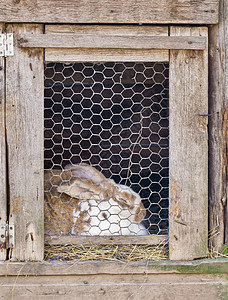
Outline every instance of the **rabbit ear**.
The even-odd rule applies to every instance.
[[[69,186],[68,184],[67,184],[59,186],[57,189],[59,193],[64,193],[70,196],[70,197],[77,198],[80,200],[96,200],[100,201],[108,198],[112,192],[111,188],[110,188],[106,182],[105,190],[103,185],[94,183],[92,180],[78,178],[74,178]]]
[[[92,197],[92,193],[86,189],[79,187],[75,185],[62,185],[58,187],[57,190],[59,193],[63,193],[73,198],[76,198],[82,200],[86,200]]]
[[[71,170],[72,173],[74,177],[82,178],[86,179],[91,180],[95,183],[100,183],[105,180],[106,180],[106,178],[103,174],[93,167],[84,163],[76,165],[68,165],[64,168]]]

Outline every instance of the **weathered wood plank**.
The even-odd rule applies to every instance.
[[[6,224],[7,222],[7,197],[6,184],[7,186],[6,179],[6,153],[5,132],[5,61],[3,57],[0,57],[0,226]],[[6,258],[6,250],[2,249],[0,249],[0,260],[5,260]],[[2,33],[4,24],[0,23],[0,34]]]
[[[226,258],[222,259],[207,259],[191,261],[156,261],[119,263],[111,261],[79,261],[75,260],[70,262],[56,261],[49,262],[45,261],[39,262],[0,262],[0,276],[4,277],[7,276],[18,276],[16,275],[25,276],[59,276],[84,275],[107,274],[119,275],[124,274],[179,274],[183,279],[186,274],[228,274],[228,262]]]
[[[224,192],[223,193],[222,203],[225,208],[224,213],[225,211],[225,239],[224,239],[226,244],[228,244],[228,5],[227,1],[222,1],[223,6],[221,6],[221,17],[223,20],[221,24],[220,22],[220,25],[223,29],[223,33],[224,41],[223,39],[224,47],[224,60],[223,64],[225,72],[224,76],[225,80],[225,86],[224,84],[225,92],[225,96],[223,99],[223,103],[224,109],[223,108],[222,129],[222,137],[223,142],[222,147],[223,161],[222,167],[223,165],[223,181],[222,188]]]
[[[53,25],[47,24],[45,26],[45,33],[65,33],[90,34],[94,34],[121,35],[148,35],[163,36],[167,36],[168,34],[168,26],[156,26],[132,25],[100,25],[65,25],[57,24]]]
[[[169,247],[170,245],[170,259],[175,260],[184,260],[193,259],[206,256],[207,252],[208,218],[208,146],[207,117],[200,115],[207,114],[208,110],[208,55],[207,51],[191,51],[179,50],[181,51],[170,50],[170,57],[170,159],[170,206],[169,210],[170,216]],[[207,28],[191,28],[171,27],[171,35],[198,35],[207,36]]]
[[[62,280],[68,287],[73,285],[77,286],[84,285],[84,280],[86,277],[88,284],[96,285],[103,284],[120,284],[122,281],[123,285],[128,284],[130,279],[134,283],[146,282],[148,286],[150,282],[151,284],[155,285],[159,283],[162,285],[165,283],[167,284],[178,283],[182,280],[184,284],[190,284],[194,283],[205,282],[209,285],[216,282],[221,282],[228,283],[227,277],[226,279],[224,274],[196,274],[188,273],[187,276],[183,274],[173,272],[167,273],[169,272],[164,273],[154,270],[154,272],[136,272],[135,274],[133,269],[129,273],[124,270],[124,267],[122,267],[120,272],[116,272],[116,270],[105,273],[83,274],[77,274],[77,271],[74,275],[70,270],[69,275],[66,270],[65,274],[58,275],[54,274],[50,275],[46,275],[36,274],[38,276],[26,276],[22,269],[23,275],[19,274],[16,284],[19,286],[23,285],[24,286],[28,284],[35,287],[41,285],[42,283],[47,286],[54,285],[58,286]],[[3,281],[2,275],[0,278],[0,282],[4,285],[8,285],[12,286],[15,281],[15,275],[10,275]],[[116,275],[121,275],[122,278],[120,280],[120,276],[114,276]],[[113,265],[109,263],[109,267],[112,267]]]
[[[75,61],[74,62],[88,61],[97,62],[115,61],[122,62],[131,61],[135,62],[156,61],[160,61],[164,62],[169,60],[169,54],[168,50],[150,50],[146,49],[142,50],[130,49],[94,49],[90,48],[72,49],[59,49],[47,48],[45,51],[45,60],[48,62],[54,61],[69,62]],[[154,27],[146,26],[101,26],[95,25],[91,26],[67,25],[48,25],[44,27],[47,34],[56,33],[69,34],[67,33],[84,34],[94,34],[92,35],[104,34],[111,35],[109,34],[124,35],[141,35],[168,36],[168,26],[152,26]]]
[[[173,275],[166,275],[164,279],[157,275],[155,276],[146,274],[140,276],[136,275],[132,276],[121,276],[114,279],[112,274],[108,276],[100,274],[92,277],[86,276],[77,279],[77,276],[65,277],[41,277],[29,278],[25,277],[21,278],[16,277],[3,279],[0,281],[1,285],[1,295],[3,299],[48,299],[58,299],[60,300],[65,298],[70,299],[91,299],[95,300],[106,299],[149,299],[153,300],[157,299],[166,300],[171,300],[175,299],[180,300],[196,300],[207,299],[212,300],[225,299],[228,291],[228,283],[225,278],[213,276],[213,280],[203,276],[197,279],[192,276],[191,280],[186,280],[182,278],[173,279]]]
[[[224,242],[224,230],[225,220],[228,225],[227,214],[228,216],[227,205],[227,184],[228,180],[227,165],[227,151],[228,109],[228,37],[228,5],[227,1],[220,0],[220,21],[218,25],[209,28],[209,96],[209,113],[211,114],[209,118],[209,215],[210,219],[209,226],[209,247],[214,249],[216,251],[220,251]],[[226,242],[228,243],[228,228],[227,230]]]
[[[1,296],[7,299],[10,297],[16,299],[51,299],[49,298],[62,299],[66,297],[68,299],[75,299],[75,295],[82,300],[84,296],[94,299],[113,299],[117,297],[120,299],[166,299],[209,299],[213,300],[221,299],[225,299],[228,291],[228,283],[227,279],[228,265],[227,260],[202,260],[204,261],[186,262],[179,262],[127,263],[120,264],[112,262],[80,262],[66,263],[60,262],[49,263],[45,262],[37,263],[4,263],[0,264],[0,274]]]
[[[10,208],[10,224],[14,224],[16,232],[15,239],[15,247],[11,254],[11,260],[42,260],[43,256],[43,228],[44,224],[43,217],[43,117],[43,99],[44,95],[43,88],[43,49],[27,50],[15,47],[15,55],[7,58],[6,69],[7,69],[6,76],[7,85],[6,92],[6,120],[9,164]],[[7,31],[12,32],[16,35],[20,33],[37,33],[42,32],[42,25],[15,25],[7,25]]]
[[[167,0],[155,0],[151,1],[145,0],[127,1],[119,0],[113,1],[101,0],[97,1],[89,0],[78,1],[72,0],[65,1],[59,0],[39,0],[33,1],[29,0],[17,1],[2,0],[0,4],[0,21],[5,22],[25,22],[58,23],[134,23],[175,24],[214,24],[218,22],[218,0],[205,0],[201,1],[181,0],[183,1],[175,0],[171,1]]]
[[[150,236],[59,236],[46,236],[45,238],[45,242],[51,245],[60,245],[71,244],[73,245],[90,244],[134,244],[155,245],[160,244],[163,242],[167,242],[168,238],[168,236],[162,235],[154,235]]]
[[[225,243],[228,244],[228,3],[227,1],[223,1],[223,11],[224,15],[223,16],[225,40],[225,71],[226,69],[225,75],[225,79],[226,95],[225,100],[226,98],[225,108],[223,118],[223,140],[224,164],[223,164],[225,169],[224,174],[227,176],[224,176],[224,185],[223,187],[225,191],[226,189],[225,202]]]
[[[140,50],[118,49],[59,49],[55,49],[51,48],[45,50],[45,61],[48,62],[107,62],[111,61],[118,62],[168,62],[169,58],[168,51],[164,50]]]
[[[117,49],[185,49],[204,50],[206,46],[207,39],[204,37],[199,36],[195,37],[188,36],[184,37],[178,36],[179,37],[171,36],[150,36],[142,34],[143,35],[123,35],[109,34],[111,35],[103,34],[71,34],[54,33],[50,34],[22,34],[18,36],[18,47],[31,48],[37,47],[44,48],[80,48]]]

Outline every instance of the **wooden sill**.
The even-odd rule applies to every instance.
[[[0,276],[32,276],[37,275],[41,276],[86,275],[111,274],[115,275],[126,274],[126,275],[133,274],[137,275],[144,274],[166,274],[164,273],[174,274],[228,274],[228,259],[222,258],[217,259],[206,259],[191,261],[157,261],[130,263],[104,262],[99,261],[69,262],[49,262],[45,261],[41,262],[0,262]]]

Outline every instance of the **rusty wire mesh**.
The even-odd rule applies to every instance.
[[[55,170],[63,169],[70,164],[75,165],[81,163],[86,163],[96,168],[107,178],[112,178],[116,183],[128,186],[141,197],[146,213],[143,222],[148,234],[168,234],[168,164],[169,160],[168,139],[169,135],[168,108],[168,81],[169,67],[167,63],[116,63],[112,62],[104,63],[85,63],[68,64],[58,63],[49,63],[45,65],[45,105],[44,114],[45,118],[44,163],[45,170],[54,170],[45,191],[52,197],[52,189],[55,185]],[[73,217],[66,215],[63,207],[58,207],[52,217],[67,223],[68,218]],[[51,222],[49,217],[44,222]],[[64,234],[60,229],[58,235]]]

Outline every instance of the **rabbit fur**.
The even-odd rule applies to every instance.
[[[141,200],[140,196],[127,186],[115,183],[112,179],[108,179],[100,172],[92,166],[84,164],[66,166],[64,170],[46,170],[44,179],[45,191],[44,200],[45,218],[45,233],[51,235],[69,234],[78,235],[147,235],[148,233],[145,227],[141,222],[144,219],[146,212]]]

